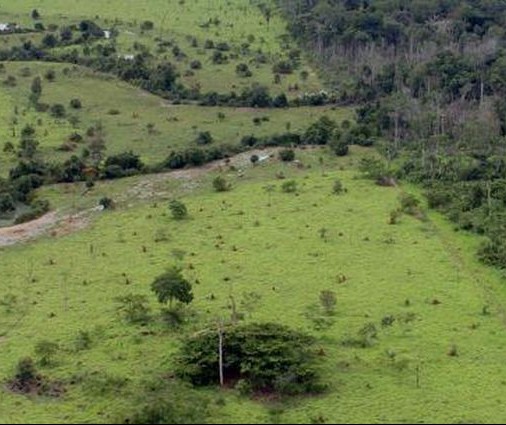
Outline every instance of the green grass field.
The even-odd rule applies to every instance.
[[[225,406],[213,405],[211,422],[271,422],[274,410],[281,423],[304,423],[321,416],[329,423],[490,422],[499,422],[504,416],[506,372],[502,369],[505,337],[504,292],[501,275],[477,264],[472,253],[479,239],[454,232],[450,225],[437,216],[429,216],[427,223],[405,215],[397,226],[388,225],[389,212],[398,205],[401,188],[382,188],[360,178],[354,165],[364,153],[355,149],[350,157],[338,160],[326,156],[322,171],[317,152],[298,152],[301,162],[312,167],[301,170],[281,162],[248,169],[241,179],[233,172],[225,172],[235,188],[221,195],[210,190],[212,175],[204,174],[194,180],[146,177],[107,184],[107,193],[122,199],[118,210],[97,215],[89,228],[66,237],[49,239],[1,250],[1,293],[16,295],[18,302],[12,313],[0,309],[1,349],[0,380],[9,378],[18,359],[33,354],[34,344],[43,338],[58,342],[61,348],[55,367],[42,369],[45,375],[67,382],[67,393],[59,400],[33,399],[4,392],[0,400],[0,420],[10,423],[63,422],[96,423],[111,421],[126,408],[142,379],[170,372],[172,355],[178,347],[178,336],[156,321],[146,329],[123,324],[115,311],[115,296],[130,292],[148,295],[156,312],[158,308],[148,284],[169,265],[182,264],[186,277],[195,283],[194,319],[187,331],[200,328],[215,317],[228,317],[227,298],[231,292],[240,301],[244,293],[255,292],[261,299],[247,321],[276,321],[313,333],[324,352],[323,371],[331,390],[322,396],[298,399],[281,406],[241,398],[234,390],[208,393],[225,397]],[[317,332],[305,314],[324,288],[337,292],[338,304],[335,324],[328,330]],[[341,341],[372,321],[379,330],[377,343],[369,349],[345,348]],[[180,223],[170,219],[164,199],[179,196],[189,207],[191,219]],[[148,181],[159,195],[148,201],[125,197],[125,191]],[[280,171],[299,182],[299,195],[282,193],[275,175]],[[79,330],[92,334],[91,349],[75,353],[74,345]],[[349,192],[339,197],[330,193],[335,177],[342,180]],[[112,378],[127,378],[124,385],[103,390],[99,383]],[[382,318],[391,315],[397,319],[392,327],[381,327]],[[447,355],[453,344],[459,349],[457,358]],[[264,188],[272,183],[277,188],[270,196]],[[165,243],[153,241],[162,233],[167,237]],[[327,229],[327,242],[320,237],[321,228]],[[218,249],[214,246],[219,239],[225,243]],[[481,314],[487,304],[491,315]],[[346,282],[339,283],[339,275],[347,276]],[[418,367],[420,388],[415,384]],[[131,283],[126,286],[124,272]]]
[[[106,156],[130,150],[140,155],[146,163],[153,164],[168,156],[171,150],[193,145],[199,131],[210,131],[215,139],[215,143],[238,144],[243,136],[253,134],[260,137],[288,131],[303,131],[323,113],[339,122],[345,119],[353,119],[353,109],[325,107],[306,107],[286,109],[218,108],[187,105],[172,105],[160,98],[104,75],[96,74],[82,68],[75,68],[68,74],[63,74],[66,64],[5,63],[4,80],[9,74],[17,77],[17,87],[0,86],[0,94],[5,101],[0,105],[0,140],[17,143],[17,137],[13,137],[13,127],[17,136],[24,125],[30,124],[36,127],[41,153],[47,159],[61,160],[73,154],[79,154],[83,147],[77,146],[74,152],[62,152],[57,150],[74,131],[84,136],[87,128],[99,122],[104,125],[106,144]],[[38,113],[29,105],[30,84],[37,75],[43,78],[43,91],[41,102],[51,104],[60,103],[66,107],[67,115],[77,117],[79,122],[74,126],[66,119],[55,119],[48,113]],[[4,175],[16,158],[3,153],[0,162],[0,172]],[[79,98],[84,106],[79,110],[72,110],[68,104],[72,98]],[[44,73],[50,69],[56,70],[55,82],[44,81]],[[270,120],[258,125],[254,124],[253,119],[266,117]],[[147,126],[151,123],[155,125],[155,131],[150,133]],[[23,76],[22,69],[29,69],[30,76]],[[220,113],[225,115],[224,119],[219,118]]]
[[[77,23],[82,19],[95,19],[104,28],[116,28],[120,34],[114,42],[119,54],[135,54],[134,43],[142,44],[159,58],[165,58],[177,65],[183,81],[189,87],[199,86],[202,92],[215,91],[222,92],[239,91],[255,82],[269,86],[273,93],[286,92],[291,96],[321,90],[322,86],[315,71],[303,57],[298,68],[292,74],[282,76],[281,84],[274,84],[273,64],[282,59],[286,59],[290,50],[297,47],[285,35],[285,24],[270,1],[248,3],[243,0],[195,1],[182,2],[178,0],[124,1],[114,0],[106,4],[97,0],[88,1],[76,0],[69,1],[57,0],[47,4],[37,1],[23,0],[4,4],[0,13],[0,22],[16,22],[32,29],[34,22],[29,15],[35,7],[41,14],[41,22],[47,26],[53,24],[64,26]],[[227,42],[232,49],[226,53],[230,58],[227,64],[214,65],[211,60],[212,50],[204,49],[204,42],[209,39],[216,43]],[[173,42],[182,49],[186,57],[176,60],[172,54],[171,49],[157,50],[157,39]],[[247,63],[254,74],[249,78],[239,78],[235,71],[238,63]],[[203,65],[202,70],[195,70],[194,76],[184,76],[192,60],[199,60]],[[273,11],[269,24],[256,4],[267,4]],[[140,31],[140,25],[145,19],[154,22],[154,31]],[[0,36],[0,48],[4,39],[5,46],[12,45],[20,36]],[[257,63],[254,58],[261,52],[266,58],[266,63]],[[40,41],[40,35],[23,35],[25,39],[33,38]],[[307,80],[300,77],[301,70],[308,73]],[[192,46],[191,37],[196,37],[197,47]],[[245,42],[250,47],[246,50],[241,47]],[[300,86],[289,92],[289,86]],[[207,26],[208,21],[220,20]]]

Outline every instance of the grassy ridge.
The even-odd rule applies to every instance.
[[[197,316],[194,323],[197,329],[216,316],[228,316],[227,299],[231,291],[239,301],[246,292],[256,292],[261,298],[248,320],[265,321],[273,320],[308,330],[318,336],[324,353],[325,373],[331,388],[326,396],[301,400],[281,412],[281,421],[306,422],[321,415],[328,421],[356,422],[461,421],[496,421],[503,416],[505,374],[502,369],[505,328],[500,306],[505,298],[498,275],[476,264],[471,253],[477,239],[453,233],[447,224],[433,217],[426,224],[408,216],[395,226],[387,225],[389,211],[398,205],[399,189],[377,187],[357,178],[353,163],[362,155],[356,151],[348,160],[325,160],[326,176],[322,177],[316,154],[301,154],[302,161],[313,166],[307,171],[280,164],[251,169],[242,180],[229,173],[235,187],[231,193],[219,194],[209,192],[211,175],[196,180],[196,192],[188,195],[187,180],[176,184],[157,181],[157,189],[170,191],[164,197],[182,193],[193,217],[188,222],[174,223],[167,215],[165,204],[137,206],[102,215],[90,229],[61,239],[51,239],[2,251],[2,293],[16,294],[22,307],[17,313],[0,312],[0,324],[5,333],[1,343],[6,360],[0,365],[0,376],[8,377],[18,357],[32,354],[33,344],[43,336],[70,350],[79,330],[90,331],[94,341],[89,351],[59,353],[57,366],[43,372],[67,380],[75,373],[82,375],[82,382],[68,386],[68,392],[60,402],[35,402],[5,393],[0,402],[1,419],[8,421],[106,421],[128,405],[128,399],[143,378],[168,372],[172,355],[178,344],[176,336],[156,322],[148,327],[152,335],[142,335],[141,329],[125,325],[116,316],[114,297],[124,292],[145,293],[157,307],[148,285],[167,265],[181,263],[188,278],[201,281],[195,287]],[[214,420],[267,422],[272,411],[258,403],[237,399],[235,392],[225,392],[226,407],[213,407]],[[305,314],[323,288],[336,291],[338,298],[336,321],[332,329],[316,332]],[[343,348],[341,342],[371,321],[378,327],[378,341],[371,349]],[[108,376],[129,378],[121,389],[100,394],[90,389],[90,382]],[[300,196],[281,193],[274,175],[281,170],[300,184]],[[342,196],[330,195],[334,177],[342,179],[349,192]],[[397,319],[392,327],[383,328],[380,321],[389,314]],[[277,186],[268,207],[269,196],[263,188],[269,183]],[[155,243],[154,238],[164,231],[168,241]],[[452,344],[458,348],[458,358],[447,354]],[[320,236],[321,228],[328,228],[327,243]],[[416,367],[420,367],[420,388],[416,388]],[[491,315],[482,316],[482,307],[489,304]],[[176,249],[186,253],[183,260],[177,260]],[[214,246],[221,237],[224,243],[219,250]],[[339,284],[338,275],[346,275],[347,281]],[[125,286],[124,272],[131,283]]]

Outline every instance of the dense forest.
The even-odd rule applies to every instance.
[[[322,65],[325,76],[340,95],[340,101],[360,104],[358,119],[365,132],[377,137],[379,146],[386,158],[385,172],[423,184],[427,187],[430,206],[445,211],[461,228],[489,235],[492,241],[482,248],[480,255],[485,261],[502,267],[506,266],[505,232],[503,216],[506,203],[506,162],[503,155],[506,139],[506,50],[506,2],[499,0],[478,1],[442,0],[423,1],[361,0],[278,0],[289,22],[290,31]]]

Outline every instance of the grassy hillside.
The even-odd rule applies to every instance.
[[[16,143],[22,128],[29,123],[36,128],[36,135],[40,143],[40,151],[45,159],[60,160],[81,152],[85,144],[75,145],[74,150],[63,152],[59,149],[75,131],[84,137],[89,127],[101,121],[105,131],[106,155],[111,155],[130,150],[140,155],[146,163],[153,164],[166,157],[172,150],[194,145],[198,132],[209,131],[215,139],[215,144],[238,144],[243,136],[249,135],[264,136],[291,131],[303,131],[320,116],[324,114],[340,122],[345,119],[353,119],[352,109],[325,107],[305,107],[289,109],[216,108],[187,105],[172,105],[158,97],[132,87],[113,78],[68,65],[24,62],[5,64],[4,81],[10,74],[18,79],[15,87],[0,86],[0,93],[5,100],[0,107],[0,140]],[[66,118],[54,118],[48,113],[37,113],[29,103],[30,85],[36,76],[42,77],[42,102],[50,105],[61,104],[66,108]],[[5,174],[15,161],[15,156],[2,154],[0,161],[0,173]],[[82,109],[74,110],[69,106],[70,99],[81,99]],[[48,70],[54,70],[57,78],[52,82],[47,81],[44,76]],[[254,118],[268,118],[258,125],[253,122]],[[154,124],[154,131],[148,131],[148,124]],[[71,122],[75,116],[78,122]]]
[[[295,95],[318,90],[322,87],[315,72],[303,58],[297,70],[288,75],[283,75],[279,84],[274,84],[273,64],[288,57],[289,52],[297,47],[286,34],[285,25],[272,2],[246,2],[242,0],[198,1],[181,2],[177,0],[134,1],[124,2],[115,0],[106,4],[97,0],[86,2],[77,0],[69,1],[56,0],[46,4],[35,1],[7,2],[0,12],[0,21],[16,22],[33,29],[34,21],[30,16],[32,10],[37,9],[41,15],[39,22],[48,27],[52,24],[62,27],[75,24],[84,19],[95,19],[103,28],[116,29],[119,33],[112,43],[120,55],[139,53],[146,48],[159,59],[167,58],[176,64],[183,81],[188,87],[200,87],[203,92],[213,91],[228,92],[250,86],[254,81],[271,87],[273,93],[288,92],[288,87],[298,85],[291,93]],[[215,50],[205,48],[205,40],[211,40],[216,44],[226,42],[231,49],[223,53],[229,57],[228,63],[214,64],[211,57]],[[248,78],[237,77],[235,69],[239,63],[248,63],[253,75]],[[193,70],[195,75],[187,75],[193,60],[199,60],[202,64],[202,69]],[[269,22],[257,6],[262,3],[271,9]],[[5,45],[12,45],[20,36],[0,36],[0,48],[3,40],[9,40]],[[141,31],[141,23],[147,20],[154,22],[154,30]],[[174,45],[178,47],[184,55],[173,56]],[[41,40],[41,36],[23,35],[24,39]],[[307,71],[307,78],[300,78],[301,71]],[[76,47],[81,53],[84,46],[73,46],[68,49]],[[258,61],[259,55],[264,56],[265,60]],[[107,45],[109,41],[105,40],[102,44]]]
[[[318,152],[297,153],[306,169],[278,163],[249,168],[243,178],[232,171],[224,172],[235,188],[221,195],[210,190],[213,174],[198,174],[195,178],[143,177],[107,184],[107,193],[120,201],[118,210],[97,215],[89,228],[63,238],[51,238],[1,251],[1,294],[17,297],[11,312],[0,309],[1,343],[4,361],[0,365],[1,380],[10,377],[18,358],[34,354],[34,344],[43,338],[60,343],[55,366],[41,369],[45,375],[64,381],[67,391],[59,400],[33,399],[4,392],[0,400],[0,420],[8,422],[108,422],[125,411],[143,379],[170,373],[180,337],[156,319],[146,329],[124,324],[117,313],[115,297],[129,292],[148,295],[155,314],[159,310],[148,285],[169,265],[179,264],[195,286],[194,316],[185,331],[197,330],[216,317],[229,317],[228,295],[242,301],[246,293],[255,293],[258,299],[251,313],[246,313],[246,321],[277,321],[315,334],[324,353],[322,370],[331,389],[320,397],[297,399],[286,405],[248,401],[233,390],[207,393],[221,400],[212,404],[210,422],[303,422],[323,420],[330,422],[498,422],[503,416],[505,375],[502,366],[505,332],[504,299],[500,276],[476,263],[472,254],[476,239],[453,232],[450,226],[434,215],[425,222],[405,215],[398,225],[388,225],[390,211],[398,206],[401,188],[381,188],[357,177],[355,165],[364,152],[355,149],[349,158],[338,160],[325,156],[322,171]],[[317,303],[320,290],[335,290],[338,301],[334,325],[323,331],[316,330],[307,309]],[[368,323],[375,324],[379,335],[371,348],[351,348],[342,345]],[[191,220],[176,223],[169,217],[165,200],[179,195],[189,208]],[[282,193],[275,175],[281,171],[299,183],[298,195]],[[87,350],[75,351],[78,331],[90,332],[91,344]],[[349,192],[339,196],[331,194],[334,179],[340,178]],[[134,199],[148,187],[155,197],[149,202]],[[384,326],[387,315],[396,318],[392,326]],[[270,184],[276,187],[271,196],[264,188]],[[448,356],[453,345],[458,355]],[[95,191],[105,190],[101,183]]]

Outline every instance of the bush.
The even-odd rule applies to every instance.
[[[297,188],[298,188],[297,182],[293,180],[291,180],[284,182],[281,187],[283,193],[293,193],[297,192]]]
[[[253,135],[249,135],[242,137],[241,142],[240,142],[242,146],[251,147],[255,146],[259,141],[259,139]]]
[[[200,132],[197,137],[195,141],[198,145],[208,145],[212,143],[213,143],[214,140],[212,136],[209,131],[205,131],[207,132]]]
[[[149,31],[154,29],[154,24],[152,21],[146,20],[141,23],[140,27],[142,31]]]
[[[176,380],[171,380],[164,377],[152,382],[148,382],[145,386],[140,388],[137,399],[128,404],[132,410],[118,418],[112,423],[125,424],[137,424],[141,425],[148,424],[203,424],[208,423],[207,418],[209,414],[208,408],[209,400],[200,392],[195,390],[189,385]]]
[[[114,209],[114,202],[111,198],[107,197],[104,197],[99,200],[99,205],[103,207],[104,209],[105,210],[110,209]]]
[[[504,269],[506,268],[506,245],[504,237],[501,237],[501,235],[497,235],[492,237],[489,241],[485,242],[481,246],[478,251],[478,257],[484,264]]]
[[[322,392],[323,388],[315,368],[316,360],[313,338],[277,323],[241,325],[224,329],[223,350],[226,354],[223,371],[226,382],[237,382],[238,378],[246,382],[246,386],[253,391],[269,392],[290,395]],[[201,332],[186,340],[178,360],[179,366],[177,372],[179,376],[197,386],[217,385],[219,381],[218,331]]]
[[[64,105],[60,104],[53,104],[50,108],[50,113],[53,117],[57,118],[61,118],[65,117],[66,113]]]
[[[188,217],[188,212],[187,208],[185,204],[181,202],[176,200],[172,200],[169,205],[169,208],[171,212],[172,216],[175,220],[182,220]]]
[[[247,78],[252,76],[252,73],[247,64],[241,63],[236,66],[236,74],[240,77]]]
[[[35,352],[38,358],[39,358],[39,362],[41,366],[49,366],[52,362],[54,357],[59,349],[59,345],[56,343],[47,340],[43,340],[38,342],[35,347]]]
[[[149,322],[150,318],[150,309],[148,303],[147,297],[143,295],[135,294],[127,294],[127,295],[115,298],[119,305],[118,310],[125,320],[126,321],[131,324],[137,324],[144,325]]]
[[[82,108],[82,104],[80,100],[81,99],[75,98],[71,100],[70,103],[71,108],[76,109],[80,109]]]
[[[1,193],[0,196],[0,214],[3,214],[15,211],[15,209],[16,209],[14,200],[11,194],[9,193]]]
[[[293,149],[284,149],[279,152],[279,157],[281,161],[286,162],[291,162],[295,160],[295,153]]]
[[[284,60],[278,62],[274,64],[273,69],[273,73],[278,74],[289,74],[293,73],[293,66],[291,62]]]
[[[346,190],[341,180],[337,179],[336,179],[333,184],[332,192],[336,195],[339,195],[345,192]]]
[[[190,64],[190,68],[193,70],[198,70],[202,68],[202,63],[198,60],[192,60]]]
[[[227,182],[225,178],[221,176],[217,176],[217,177],[213,179],[213,187],[216,192],[225,192],[230,190],[231,188],[231,184]]]

